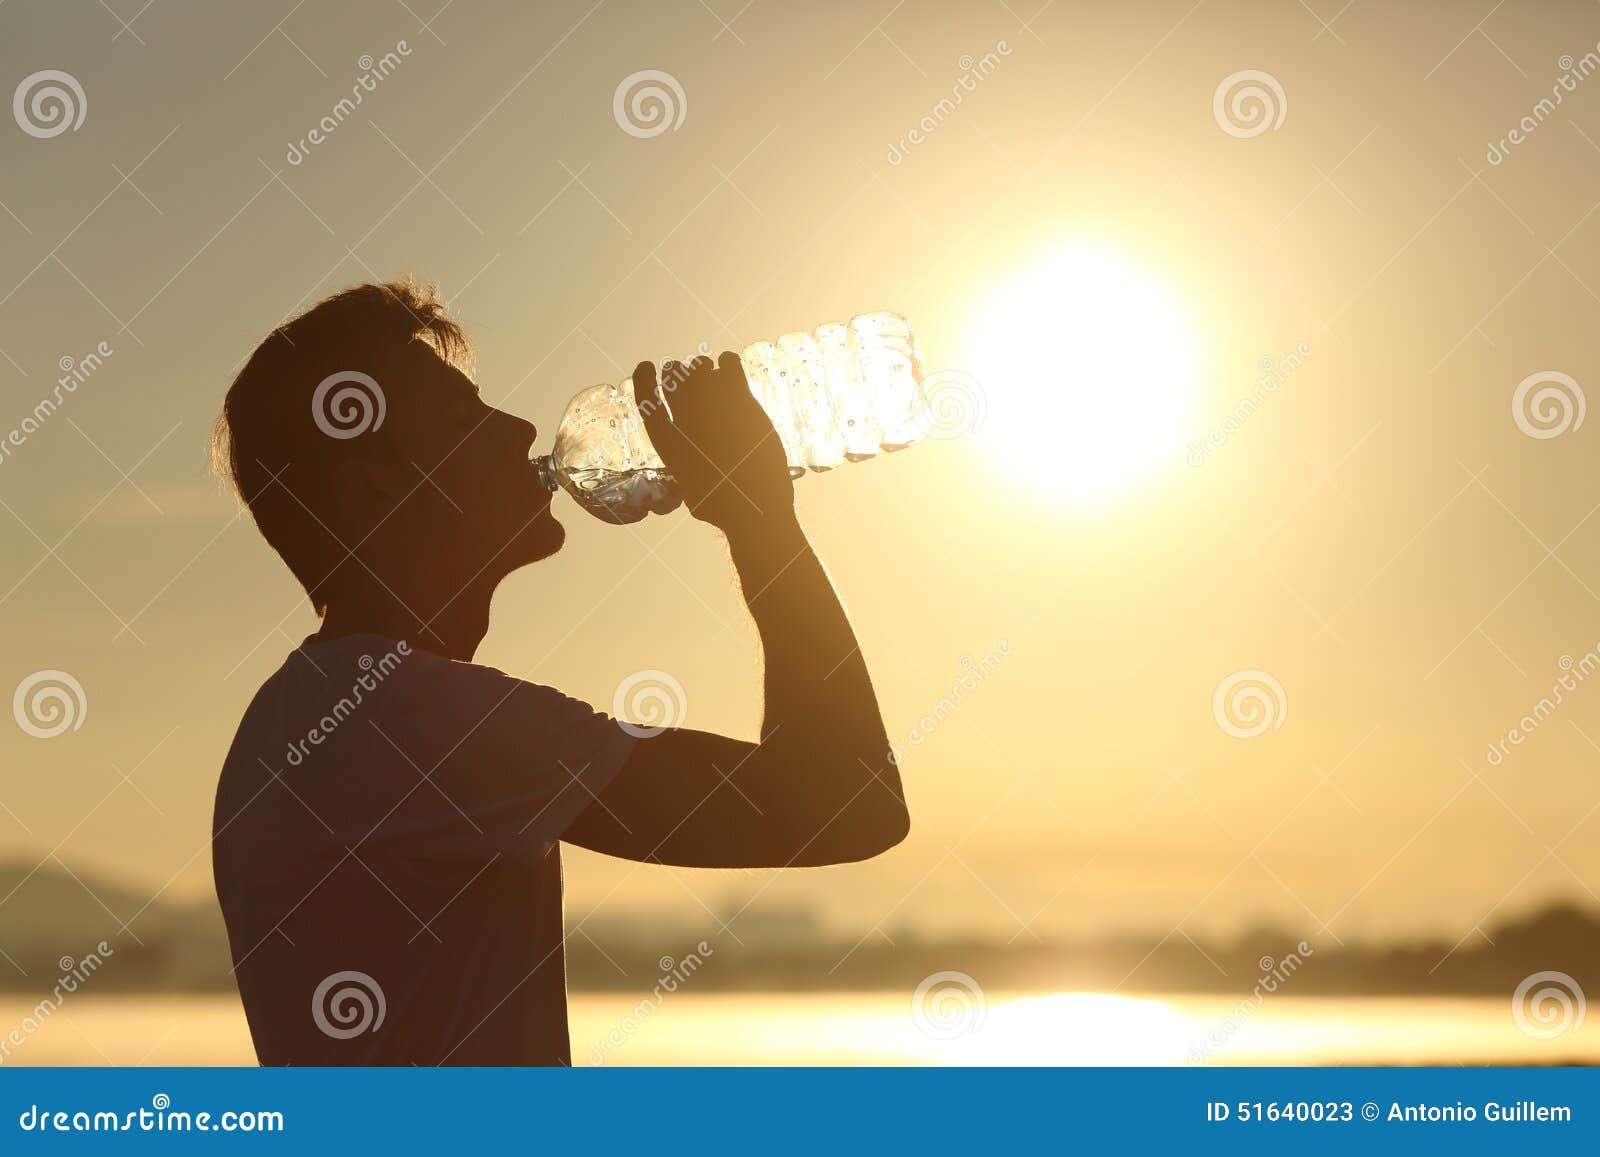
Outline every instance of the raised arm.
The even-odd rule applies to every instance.
[[[625,767],[564,835],[568,842],[626,858],[691,866],[722,867],[814,865],[866,859],[901,841],[910,825],[901,785],[860,648],[831,583],[796,520],[784,452],[766,416],[751,396],[737,355],[725,353],[719,368],[699,357],[686,369],[667,363],[668,381],[678,382],[664,406],[659,404],[654,366],[642,362],[633,377],[650,438],[682,489],[691,514],[723,531],[745,600],[757,626],[765,659],[764,714],[759,744],[690,730],[670,730],[637,743]]]

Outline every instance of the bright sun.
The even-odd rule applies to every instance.
[[[1021,484],[1082,505],[1097,505],[1121,493],[1165,462],[1178,462],[1196,375],[1194,339],[1187,319],[1160,282],[1113,249],[1081,243],[1055,252],[1021,273],[989,301],[973,326],[966,363],[985,395],[988,411],[982,433],[991,451]]]

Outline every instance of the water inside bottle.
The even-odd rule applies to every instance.
[[[828,323],[809,333],[797,332],[746,347],[740,356],[752,394],[768,415],[780,439],[793,477],[898,450],[921,439],[928,427],[920,358],[910,324],[896,313],[861,314],[846,323]],[[633,523],[652,512],[667,513],[682,502],[674,480],[648,440],[629,379],[616,384],[600,384],[575,395],[561,421],[551,454],[533,461],[542,482],[553,491],[559,483],[589,513],[613,523]]]
[[[564,474],[568,492],[586,511],[609,522],[627,524],[638,521],[650,513],[665,514],[679,506],[682,501],[671,475],[663,470],[652,469],[612,470],[591,467],[566,470]]]

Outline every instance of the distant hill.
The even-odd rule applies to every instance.
[[[863,943],[827,937],[810,911],[751,911],[723,933],[713,919],[678,921],[649,912],[595,916],[568,938],[568,980],[573,989],[647,989],[662,972],[662,957],[683,958],[703,939],[713,949],[693,977],[694,990],[911,990],[931,972],[954,969],[970,973],[989,991],[1090,990],[1147,993],[1248,993],[1261,977],[1279,971],[1281,990],[1296,995],[1509,995],[1523,978],[1546,969],[1569,973],[1590,993],[1600,994],[1600,910],[1560,904],[1466,937],[1458,948],[1447,942],[1338,945],[1328,938],[1310,940],[1311,953],[1298,953],[1301,933],[1265,927],[1226,941],[1191,940],[1182,934],[1006,943],[973,939],[924,940],[898,931],[893,946],[874,934]],[[106,940],[116,955],[92,982],[96,991],[217,991],[233,987],[225,930],[214,901],[177,905],[93,876],[69,874],[56,865],[0,864],[0,991],[42,992],[53,986],[67,956],[76,962]]]
[[[1508,997],[1532,973],[1554,969],[1572,975],[1588,993],[1600,994],[1600,911],[1559,904],[1488,930],[1492,944],[1476,933],[1454,950],[1452,942],[1339,946],[1329,938],[1311,941],[1309,954],[1299,952],[1299,933],[1265,928],[1225,942],[1192,941],[1183,935],[1004,943],[981,940],[920,940],[897,933],[894,946],[875,936],[857,947],[851,942],[818,942],[773,952],[734,923],[744,947],[716,935],[714,928],[646,942],[568,936],[569,974],[597,987],[635,988],[656,974],[655,955],[664,948],[688,951],[702,935],[716,951],[694,979],[695,989],[894,989],[909,992],[926,976],[949,968],[965,971],[989,991],[1116,991],[1126,994],[1214,993],[1247,995],[1265,976],[1283,992],[1295,995],[1491,995]]]
[[[94,981],[96,990],[177,990],[226,988],[232,984],[226,934],[221,915],[214,902],[185,905],[150,900],[149,893],[126,889],[101,877],[71,874],[50,864],[33,871],[32,865],[13,864],[0,866],[0,991],[47,991],[63,971],[61,958],[82,959],[104,940],[116,954]]]

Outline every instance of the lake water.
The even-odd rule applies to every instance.
[[[885,993],[773,994],[699,994],[678,991],[638,1019],[638,998],[624,993],[574,995],[569,1002],[574,1063],[626,1065],[827,1065],[838,1064],[1167,1065],[1192,1063],[1197,1050],[1209,1064],[1600,1063],[1600,1027],[1580,1021],[1552,1039],[1533,1038],[1520,1029],[1505,998],[1271,998],[1229,1028],[1236,1001],[1223,997],[1132,998],[1085,993],[990,995],[979,1019],[975,1008],[949,1023],[918,1024],[907,996]],[[234,996],[107,997],[74,995],[3,1062],[7,1064],[241,1065],[254,1063],[243,1014]],[[33,1004],[18,997],[0,997],[0,1039],[23,1021]]]

